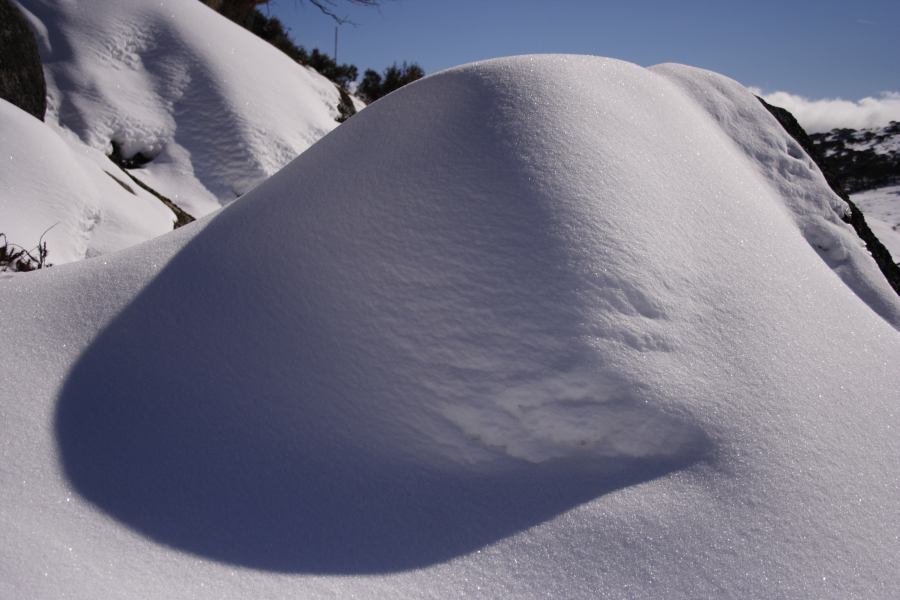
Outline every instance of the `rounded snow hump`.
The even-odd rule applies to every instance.
[[[172,547],[225,562],[287,572],[372,573],[420,568],[457,557],[539,525],[586,503],[611,501],[660,481],[679,493],[632,508],[643,512],[704,500],[710,525],[690,525],[700,541],[715,528],[733,528],[737,508],[685,482],[702,474],[772,508],[801,499],[836,517],[786,461],[819,456],[822,448],[878,418],[897,379],[869,355],[900,357],[896,332],[847,287],[810,245],[772,180],[682,86],[692,71],[656,72],[611,59],[549,55],[475,63],[424,79],[371,105],[203,227],[94,340],[70,371],[58,401],[56,428],[61,460],[70,482],[82,496],[131,528]],[[835,482],[849,468],[864,480],[890,466],[867,467],[858,447],[815,476]],[[838,395],[837,363],[853,365],[854,386]],[[845,514],[847,524],[870,529],[877,512]],[[769,124],[761,107],[748,115],[767,136]],[[789,526],[798,539],[818,526],[799,521]],[[740,515],[759,532],[766,514]],[[865,444],[896,443],[875,430]],[[896,499],[875,499],[883,509]]]

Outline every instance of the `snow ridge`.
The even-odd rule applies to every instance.
[[[375,103],[217,215],[117,255],[7,280],[0,287],[0,306],[25,306],[28,313],[0,319],[0,335],[24,354],[0,389],[2,451],[0,536],[0,582],[21,597],[92,597],[105,586],[125,597],[282,597],[468,595],[502,598],[573,597],[751,597],[768,581],[774,597],[878,597],[900,586],[897,537],[888,526],[900,513],[898,333],[835,274],[797,223],[777,154],[798,162],[750,93],[699,71],[647,70],[622,61],[578,56],[527,56],[466,65],[416,82]],[[720,97],[727,107],[746,107],[759,152],[748,152],[698,97]],[[830,196],[808,195],[798,201],[826,198],[816,215],[827,222]],[[349,174],[334,167],[347,161],[358,166]]]
[[[659,65],[652,70],[671,79],[684,89],[706,110],[769,183],[782,201],[803,234],[825,263],[839,275],[845,284],[894,327],[900,329],[900,304],[895,293],[886,283],[876,264],[865,250],[864,243],[844,220],[849,214],[849,206],[829,188],[824,176],[814,162],[776,120],[763,109],[752,95],[746,94],[740,84],[721,75],[682,65]]]
[[[311,70],[297,64],[272,47],[195,0],[177,2],[24,0],[19,6],[36,33],[48,87],[46,124],[6,108],[1,114],[0,208],[4,209],[3,233],[18,244],[35,245],[41,232],[56,224],[47,237],[51,261],[56,265],[118,250],[172,230],[174,217],[158,200],[131,182],[126,174],[108,160],[115,142],[126,159],[140,153],[152,161],[128,172],[196,218],[213,212],[263,181],[337,125],[339,94],[333,83]],[[32,140],[49,136],[63,140],[36,147]]]

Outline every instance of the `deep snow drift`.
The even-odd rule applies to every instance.
[[[897,302],[839,216],[843,209],[809,160],[749,92],[723,77],[672,64],[648,70],[621,61],[545,55],[476,63],[429,77],[375,103],[241,200],[209,219],[120,254],[0,281],[0,306],[22,308],[0,320],[3,338],[18,351],[0,389],[3,465],[0,475],[0,593],[17,597],[127,598],[362,597],[887,597],[900,586],[896,524],[900,514],[900,370]],[[348,160],[359,166],[349,176],[333,167]]]
[[[310,69],[298,65],[276,49],[195,0],[148,2],[137,0],[22,0],[20,6],[36,32],[48,86],[48,110],[45,124],[0,106],[0,207],[3,215],[0,230],[21,245],[35,244],[42,231],[58,223],[47,237],[52,261],[58,264],[123,248],[172,230],[174,215],[155,198],[145,192],[107,158],[116,142],[125,158],[141,154],[154,160],[130,173],[198,218],[226,204],[267,178],[337,125],[339,94],[334,84]]]

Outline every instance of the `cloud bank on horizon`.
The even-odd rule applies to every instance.
[[[808,133],[817,133],[826,132],[836,128],[848,128],[859,129],[885,126],[892,121],[900,121],[900,92],[894,91],[883,92],[876,97],[866,97],[856,101],[835,98],[814,100],[787,92],[779,91],[767,94],[756,88],[749,88],[756,94],[771,104],[785,108],[793,114]]]

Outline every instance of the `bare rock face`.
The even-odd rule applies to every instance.
[[[8,0],[0,0],[0,97],[23,109],[39,119],[43,120],[46,109],[46,88],[41,61],[33,31],[17,6]]]

